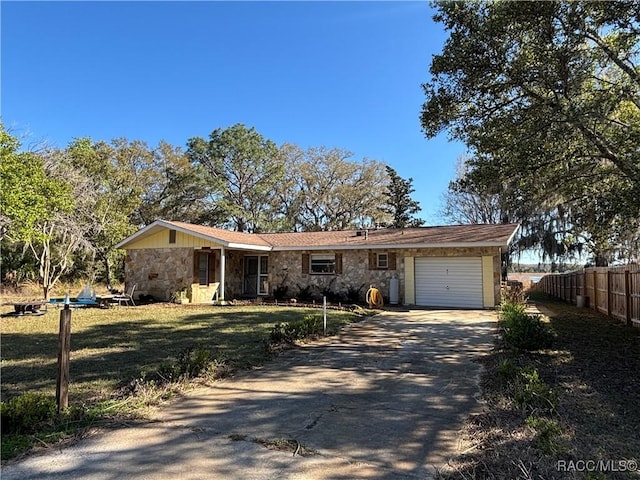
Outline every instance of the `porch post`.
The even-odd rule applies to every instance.
[[[220,250],[221,251],[220,268],[220,281],[219,300],[225,300],[225,277],[226,263],[225,250],[222,246]]]

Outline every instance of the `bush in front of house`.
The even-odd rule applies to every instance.
[[[274,288],[272,294],[274,298],[275,299],[279,301],[286,300],[288,299],[289,287],[286,285],[279,285]]]
[[[179,352],[175,361],[170,361],[162,363],[156,372],[150,378],[151,381],[161,383],[177,382],[198,377],[213,379],[221,378],[227,375],[231,370],[225,359],[216,355],[204,345],[197,345],[188,347]],[[146,375],[142,377],[147,380]]]
[[[323,323],[320,317],[316,315],[306,315],[302,320],[288,323],[287,322],[275,324],[270,333],[269,339],[269,343],[273,344],[292,343],[296,341],[322,333]]]
[[[347,288],[345,295],[348,302],[353,304],[357,304],[363,301],[364,296],[363,291],[365,284],[361,284],[357,289],[355,286],[349,285]]]
[[[312,286],[310,285],[300,286],[302,285],[297,285],[298,289],[298,293],[294,296],[299,300],[303,302],[307,301],[311,301],[314,297],[313,295]]]
[[[526,305],[519,302],[511,302],[507,301],[502,303],[500,310],[500,323],[503,340],[509,347],[518,350],[532,351],[551,347],[554,336],[550,326],[543,322],[541,316],[536,314],[526,314]]]
[[[517,282],[509,281],[506,286],[502,287],[501,294],[503,302],[521,304],[526,305],[528,297],[521,282]]]

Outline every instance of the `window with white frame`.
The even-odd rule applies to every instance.
[[[386,253],[377,253],[376,258],[377,258],[376,263],[377,268],[382,269],[388,269],[389,267],[389,261],[388,254]]]
[[[331,274],[336,272],[336,267],[335,254],[312,254],[310,257],[310,273],[315,274]]]

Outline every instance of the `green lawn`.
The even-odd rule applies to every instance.
[[[234,369],[243,369],[262,364],[269,356],[264,343],[275,323],[299,320],[310,314],[321,315],[321,311],[317,309],[275,307],[271,306],[214,307],[210,306],[183,306],[170,303],[134,307],[117,307],[109,309],[84,308],[72,311],[71,356],[69,401],[72,405],[109,398],[120,386],[140,377],[143,372],[153,372],[162,362],[172,362],[180,352],[188,348],[201,346],[210,350]],[[5,317],[1,319],[2,351],[2,401],[30,390],[55,395],[59,310],[51,307],[45,316]],[[356,316],[349,312],[330,310],[328,314],[329,328],[334,331],[341,325],[354,320]]]

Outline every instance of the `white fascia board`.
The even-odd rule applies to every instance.
[[[520,229],[521,225],[522,224],[518,224],[511,235],[508,239],[505,245],[500,245],[503,246],[505,248],[507,248],[512,242],[514,238]]]
[[[248,244],[232,243],[228,243],[228,244],[224,246],[230,249],[248,250],[261,251],[269,251],[273,250],[273,248],[269,246],[253,245]]]
[[[406,249],[429,248],[457,248],[490,247],[506,247],[509,243],[499,242],[459,242],[457,243],[431,243],[409,244],[376,244],[368,245],[364,244],[344,246],[345,245],[337,245],[315,246],[273,247],[272,251],[311,251],[334,250],[355,250],[378,249]]]

